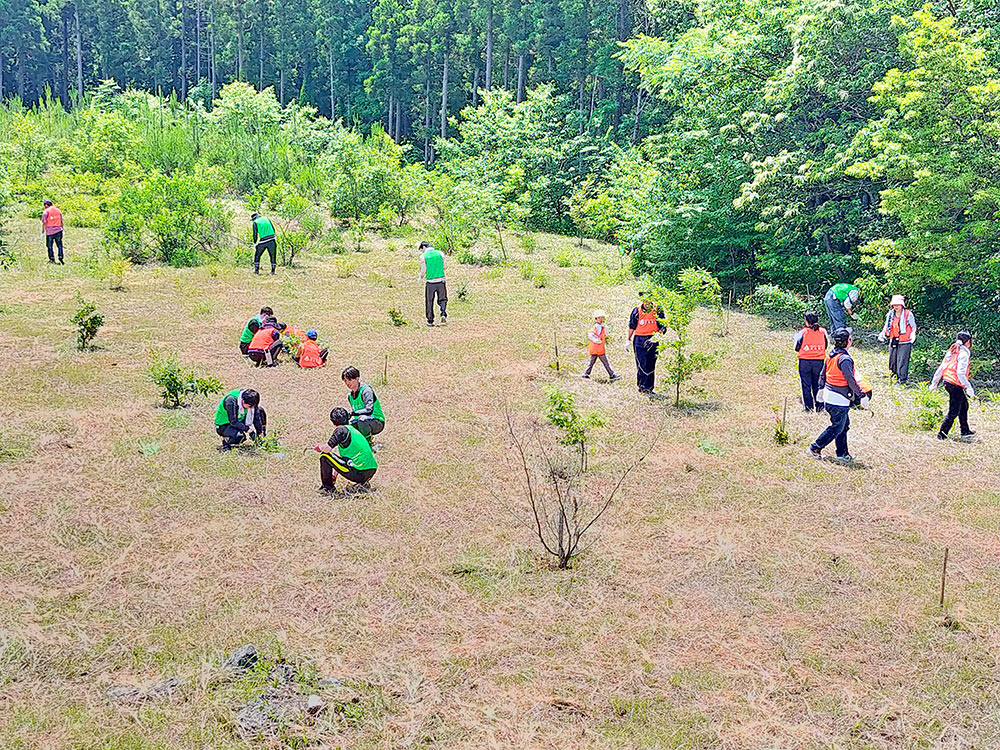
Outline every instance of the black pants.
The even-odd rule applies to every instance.
[[[964,387],[945,382],[944,386],[949,394],[949,408],[945,419],[940,428],[941,433],[948,434],[956,418],[959,420],[962,435],[967,435],[971,430],[968,421],[969,402]]]
[[[49,262],[55,262],[54,251],[54,245],[58,247],[58,259],[61,264],[63,261],[63,232],[61,229],[59,232],[50,235],[46,235],[46,244]]]
[[[259,273],[260,265],[260,260],[264,252],[267,251],[270,260],[271,268],[271,273],[274,274],[276,266],[276,238],[272,237],[267,239],[259,241],[256,246],[254,258],[254,262],[255,274]]]
[[[217,425],[216,430],[218,435],[223,438],[223,444],[226,446],[233,446],[238,445],[246,440],[246,430],[241,430],[231,425]],[[254,424],[253,422],[254,431],[261,437],[266,436],[266,425],[267,419],[265,410],[259,406],[255,408]]]
[[[434,281],[425,283],[425,311],[428,324],[434,324],[434,301],[436,296],[440,312],[440,316],[442,320],[447,318],[446,308],[448,299],[447,294],[446,284],[444,280]]]
[[[241,354],[245,356],[248,354],[249,346],[249,342],[240,342],[239,347]]]
[[[365,437],[369,439],[369,444],[372,436],[380,434],[384,428],[384,422],[369,416],[353,417],[350,423]]]
[[[837,457],[845,457],[849,455],[847,434],[850,427],[850,406],[834,406],[828,405],[826,408],[830,415],[831,425],[822,432],[812,445],[814,449],[821,450],[831,442],[835,442]]]
[[[637,369],[637,385],[640,392],[647,393],[653,392],[655,383],[655,371],[658,343],[650,336],[633,336],[633,346]]]
[[[818,407],[816,399],[819,388],[820,377],[825,365],[824,360],[799,359],[799,371],[802,394],[803,405],[806,410],[812,410]]]
[[[272,343],[268,350],[247,350],[247,357],[259,367],[271,366],[277,362],[277,358],[282,349],[282,341],[279,339]]]
[[[320,457],[320,472],[322,487],[327,488],[333,488],[335,480],[334,472],[351,482],[358,484],[363,484],[369,481],[375,475],[377,468],[361,470],[355,468],[346,463],[344,459],[338,455],[323,453]]]
[[[889,370],[897,377],[897,381],[901,384],[907,382],[912,346],[909,342],[901,343],[896,339],[891,339],[889,345]]]

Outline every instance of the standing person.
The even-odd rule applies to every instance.
[[[222,450],[229,450],[243,442],[247,438],[254,440],[266,436],[266,414],[260,403],[259,393],[252,389],[235,389],[226,394],[218,404],[215,416],[216,433],[223,438]]]
[[[937,436],[942,440],[946,439],[956,418],[960,421],[961,437],[968,439],[977,433],[970,428],[968,420],[969,400],[975,396],[974,390],[969,378],[972,338],[970,333],[964,331],[957,334],[955,342],[949,347],[930,384],[932,390],[943,380],[949,396],[949,410]]]
[[[831,325],[829,330],[834,331],[847,327],[847,314],[856,321],[857,317],[855,310],[861,299],[861,292],[855,285],[846,283],[839,283],[829,289],[824,298],[824,304],[828,313]]]
[[[342,380],[349,389],[348,399],[351,409],[349,416],[349,423],[371,442],[371,437],[379,434],[383,431],[385,424],[384,414],[379,401],[372,387],[360,381],[360,373],[357,367],[349,366],[342,371]]]
[[[905,384],[907,380],[912,349],[916,334],[916,326],[913,312],[905,307],[905,300],[902,295],[896,294],[891,299],[884,326],[879,336],[879,341],[884,342],[889,338],[889,369],[900,384]]]
[[[266,306],[261,308],[259,314],[248,321],[245,326],[241,334],[239,347],[242,355],[247,355],[249,347],[254,335],[265,321],[274,315],[273,310]]]
[[[316,368],[324,366],[329,352],[326,348],[320,349],[317,343],[318,333],[315,329],[311,329],[305,333],[305,338],[299,346],[297,352],[292,355],[295,362],[302,368]]]
[[[849,452],[847,434],[850,427],[849,411],[853,404],[863,404],[866,397],[856,379],[854,360],[847,350],[852,345],[851,332],[846,328],[841,328],[834,332],[833,337],[834,348],[826,362],[824,377],[824,401],[831,420],[831,425],[824,430],[809,447],[810,455],[818,459],[822,459],[822,451],[830,442],[835,442],[837,459],[845,464],[854,460]]]
[[[425,309],[427,324],[430,327],[434,326],[434,302],[436,297],[440,312],[440,325],[447,325],[447,291],[445,279],[445,267],[444,255],[424,240],[419,246],[421,253],[421,278],[425,279]]]
[[[59,208],[55,206],[51,200],[45,199],[43,203],[43,211],[41,217],[42,233],[45,238],[48,257],[48,262],[55,263],[54,246],[58,247],[58,264],[64,264],[63,236],[63,217]]]
[[[377,462],[370,444],[354,426],[348,424],[348,412],[339,406],[331,410],[330,419],[336,427],[328,442],[328,446],[315,445],[313,449],[320,453],[320,472],[322,489],[331,492],[336,492],[335,483],[338,475],[366,489],[370,488],[369,482],[377,471]],[[336,449],[338,454],[333,454],[330,449]]]
[[[605,341],[608,328],[605,324],[606,314],[605,310],[597,309],[593,313],[595,323],[588,335],[588,349],[590,356],[590,361],[582,377],[588,380],[596,361],[600,360],[609,375],[609,383],[620,379],[610,366],[606,353]]]
[[[796,335],[794,348],[798,355],[798,366],[804,411],[822,411],[821,402],[817,399],[829,342],[826,329],[820,326],[817,312],[809,311],[804,315],[805,325]]]
[[[278,322],[273,318],[268,318],[254,334],[248,347],[247,357],[259,367],[264,366],[271,367],[278,364],[278,356],[282,348],[282,342]]]
[[[658,345],[653,335],[664,332],[666,327],[660,322],[664,311],[651,300],[645,299],[631,312],[628,337],[625,344],[625,350],[633,349],[637,368],[637,385],[640,393],[653,394],[655,385],[655,370]]]
[[[271,266],[271,274],[274,275],[276,270],[276,235],[271,221],[257,212],[253,212],[251,216],[253,231],[253,242],[255,246],[254,261],[254,273],[259,274],[261,257],[265,251],[268,253]]]

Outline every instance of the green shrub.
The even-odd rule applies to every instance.
[[[769,353],[762,355],[758,361],[757,368],[760,373],[767,375],[773,375],[778,372],[781,366],[781,362],[780,357],[772,353]]]
[[[530,255],[537,249],[537,242],[536,237],[532,234],[524,234],[519,239],[518,244],[524,253]]]
[[[630,268],[622,266],[623,267],[612,268],[605,265],[593,265],[593,272],[595,283],[607,286],[617,286],[625,284],[633,280],[633,275]]]
[[[467,283],[463,282],[457,289],[456,294],[457,299],[464,302],[469,300],[470,294]]]
[[[407,325],[408,322],[402,313],[395,307],[391,307],[388,312],[390,320],[393,326],[400,327]]]
[[[553,254],[552,259],[556,266],[560,267],[564,267],[582,266],[587,264],[587,260],[579,253],[575,251],[567,249],[562,249]]]
[[[175,355],[152,351],[148,374],[151,381],[160,388],[164,407],[169,408],[177,408],[183,406],[187,397],[197,395],[205,396],[222,391],[222,382],[213,376],[200,377],[192,370],[181,367]]]
[[[801,322],[803,314],[809,309],[808,303],[795,293],[772,285],[763,285],[756,288],[754,292],[741,300],[740,303],[744,310],[752,314],[762,315],[766,317],[773,323],[779,325],[793,325]]]
[[[597,411],[586,415],[581,414],[575,405],[575,395],[552,385],[547,389],[548,401],[547,418],[561,431],[560,444],[580,451],[580,471],[586,470],[587,462],[586,442],[592,429],[605,425],[605,420]]]
[[[91,348],[92,343],[104,321],[103,315],[97,312],[96,304],[81,299],[80,306],[70,321],[77,327],[77,347],[81,352]]]
[[[522,279],[529,280],[533,278],[536,272],[536,269],[534,265],[531,261],[521,261],[518,265]]]
[[[532,283],[537,288],[545,288],[549,286],[551,282],[551,278],[548,272],[543,269],[537,269],[532,277]]]
[[[931,390],[927,385],[922,383],[918,387],[914,394],[914,402],[917,407],[915,418],[915,423],[918,428],[925,431],[938,430],[944,418],[944,394],[938,390]]]

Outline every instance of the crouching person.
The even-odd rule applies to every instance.
[[[230,392],[219,402],[215,417],[216,433],[223,438],[222,449],[229,450],[242,443],[247,439],[256,440],[266,435],[266,414],[260,403],[259,393],[252,389],[241,390],[237,389]]]
[[[345,408],[337,407],[331,411],[330,418],[336,428],[328,442],[328,446],[316,445],[315,450],[320,453],[320,474],[323,491],[336,491],[335,483],[338,476],[344,477],[347,481],[369,489],[369,483],[377,469],[377,463],[369,442],[356,428],[348,424],[349,416]]]

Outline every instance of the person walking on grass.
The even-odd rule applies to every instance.
[[[245,326],[241,334],[239,347],[242,355],[246,356],[251,342],[255,333],[259,330],[261,326],[266,320],[274,315],[272,308],[266,306],[261,308],[259,314],[248,321]]]
[[[42,233],[45,239],[49,263],[55,263],[54,246],[58,248],[58,263],[64,265],[63,232],[63,217],[59,208],[55,206],[51,200],[45,199],[43,203],[43,210],[41,217]]]
[[[419,246],[421,254],[421,278],[425,279],[425,313],[428,327],[434,327],[434,303],[436,298],[440,313],[440,325],[447,325],[447,291],[445,279],[445,266],[444,255],[424,240]]]
[[[826,362],[824,377],[824,404],[830,416],[831,424],[816,439],[810,446],[809,455],[817,459],[822,459],[822,450],[833,441],[835,443],[837,460],[843,463],[849,463],[854,460],[849,452],[847,435],[850,427],[849,411],[852,405],[866,403],[866,397],[857,381],[854,360],[848,350],[853,343],[850,329],[840,328],[833,333],[834,348]]]
[[[855,311],[861,300],[860,290],[855,285],[846,283],[838,283],[830,288],[824,298],[824,304],[830,320],[830,331],[835,331],[847,327],[847,315],[856,321],[857,315]]]
[[[348,423],[355,428],[371,443],[371,438],[383,431],[385,424],[384,414],[377,396],[371,386],[360,381],[360,373],[357,367],[349,366],[342,371],[342,379],[349,390],[348,399],[351,410]],[[375,451],[379,448],[381,444],[376,444]]]
[[[655,372],[658,344],[654,337],[658,333],[665,332],[666,328],[661,321],[664,314],[662,309],[649,299],[645,299],[631,312],[628,337],[625,344],[625,350],[633,349],[637,368],[637,385],[640,393],[653,394],[655,383]]]
[[[254,389],[237,389],[229,392],[218,404],[215,416],[216,433],[223,439],[221,450],[230,450],[248,439],[255,441],[266,436],[266,412],[260,404],[260,394]]]
[[[949,395],[949,408],[938,434],[940,440],[946,439],[955,420],[959,420],[962,438],[968,439],[975,435],[976,431],[971,429],[968,421],[969,399],[975,397],[974,389],[969,379],[972,339],[971,334],[964,331],[957,334],[956,339],[946,352],[930,383],[930,389],[935,389],[942,380]]]
[[[254,274],[259,276],[260,266],[260,260],[264,252],[268,252],[271,268],[271,276],[276,273],[276,234],[271,221],[257,212],[253,212],[251,216],[253,236],[252,241],[255,247],[254,258]]]
[[[805,326],[796,335],[794,348],[798,355],[798,366],[802,395],[803,407],[806,412],[822,411],[822,403],[817,397],[819,392],[829,340],[825,329],[819,325],[819,319],[816,312],[811,311],[804,314]]]
[[[340,476],[364,489],[370,489],[370,482],[377,470],[377,462],[371,446],[362,434],[352,425],[348,424],[349,416],[347,410],[338,406],[331,411],[330,420],[336,426],[327,446],[316,444],[313,449],[320,453],[321,490],[336,494],[335,480]],[[333,454],[332,449],[336,449],[337,453]]]
[[[605,325],[606,311],[598,309],[593,312],[595,322],[588,335],[588,349],[590,356],[589,364],[581,377],[588,379],[596,362],[600,360],[609,376],[609,383],[620,379],[610,366],[606,353],[605,341],[608,327]]]
[[[906,308],[904,296],[896,294],[892,296],[883,328],[879,336],[879,341],[884,343],[888,337],[889,343],[889,369],[900,384],[905,384],[908,378],[910,358],[916,334],[916,328],[915,319],[912,311]]]

